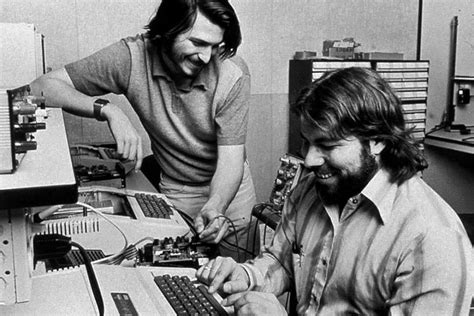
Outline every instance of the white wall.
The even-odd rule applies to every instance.
[[[423,8],[422,43],[421,54],[421,58],[430,60],[430,73],[427,120],[427,128],[430,129],[441,123],[443,115],[447,105],[448,99],[447,93],[448,89],[451,28],[451,24],[454,16],[458,16],[458,31],[456,53],[456,74],[474,76],[474,1],[470,0],[431,0],[424,1]],[[474,113],[466,109],[457,109],[455,116],[467,123],[469,120],[474,125]],[[471,115],[464,115],[464,112],[471,112]]]

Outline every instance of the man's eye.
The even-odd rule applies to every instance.
[[[318,145],[321,149],[326,150],[331,150],[333,149],[338,145],[334,144],[320,144]]]

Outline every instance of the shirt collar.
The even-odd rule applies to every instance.
[[[392,206],[394,202],[396,196],[397,190],[397,184],[390,182],[390,174],[385,169],[380,169],[370,181],[363,190],[361,194],[371,201],[375,206],[383,222],[386,223],[390,219],[392,212]]]
[[[164,67],[160,53],[161,46],[157,45],[149,45],[151,59],[152,65],[152,75],[154,76],[166,78],[169,81],[173,81],[171,77]],[[192,87],[202,87],[205,91],[210,87],[211,83],[211,72],[216,68],[216,63],[221,62],[217,56],[212,58],[211,62],[201,70],[201,71],[192,83]]]

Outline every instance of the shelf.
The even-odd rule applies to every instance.
[[[474,76],[455,76],[454,79],[454,81],[474,81]]]
[[[425,144],[440,148],[442,148],[464,153],[474,155],[474,142],[468,141],[463,141],[463,139],[473,136],[470,134],[466,135],[462,135],[457,131],[448,131],[440,130],[428,134],[425,138]]]

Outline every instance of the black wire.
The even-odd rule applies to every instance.
[[[258,218],[256,218],[256,220],[254,232],[254,236],[258,235],[257,234],[258,229],[259,231],[259,225],[260,219]],[[256,256],[257,255],[255,249],[255,241],[252,246],[252,250],[253,256]],[[260,245],[260,239],[258,243]],[[259,251],[260,249],[260,248],[259,246]]]
[[[224,215],[219,215],[215,217],[217,218],[222,217],[230,223],[234,231],[234,233],[236,241],[236,245],[234,245],[227,241],[223,239],[221,242],[226,243],[228,246],[237,248],[237,255],[239,262],[240,260],[240,254],[239,250],[242,250],[247,252],[248,253],[253,255],[251,252],[244,248],[238,246],[238,241],[236,233],[236,229],[234,224],[231,219],[230,219]],[[183,218],[185,220],[195,236],[199,236],[195,228],[194,227],[194,222],[191,216],[190,216],[182,210],[175,208],[178,212]]]
[[[104,315],[104,304],[103,300],[98,283],[97,279],[94,272],[91,261],[87,253],[83,247],[77,243],[72,241],[71,240],[71,245],[79,249],[84,261],[92,291],[93,291],[94,297],[96,301],[98,309],[99,309],[99,315],[102,316]]]
[[[188,214],[181,210],[174,207],[176,211],[180,214],[184,221],[187,223],[191,230],[194,235],[194,236],[198,236],[198,234],[195,228],[194,227],[194,222],[193,220]]]
[[[238,242],[237,231],[235,225],[231,219],[224,215],[218,215],[213,219],[224,218],[224,220],[230,223],[231,227],[233,230],[234,231],[235,243],[234,247],[236,247],[237,251],[237,258],[240,263],[241,261],[241,252],[240,254],[241,247],[240,247]],[[221,240],[225,242],[229,245],[232,246],[232,244],[224,239]]]

